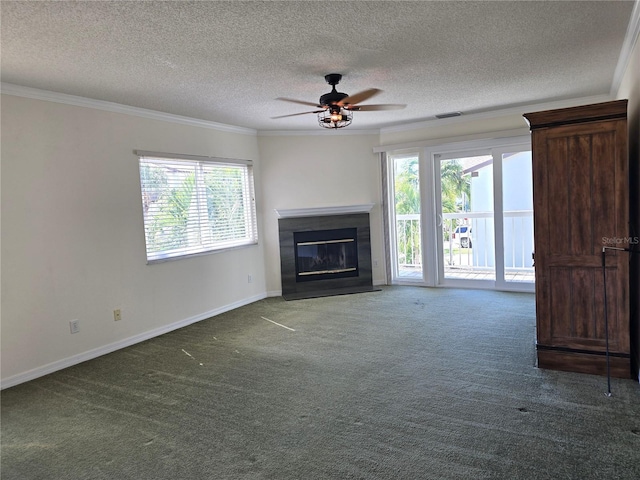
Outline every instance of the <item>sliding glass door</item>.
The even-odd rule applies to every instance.
[[[490,288],[532,291],[534,279],[533,260],[533,225],[531,153],[528,138],[520,138],[502,142],[494,141],[481,141],[427,148],[420,152],[387,155],[392,199],[390,198],[392,280],[397,283],[414,282],[430,285]]]

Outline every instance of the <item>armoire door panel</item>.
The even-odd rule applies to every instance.
[[[593,276],[594,269],[582,268],[574,268],[571,272],[571,294],[572,314],[571,318],[572,330],[572,336],[582,340],[595,339],[595,329],[594,325],[595,321],[594,302],[594,274]]]
[[[558,268],[550,268],[548,271],[548,285],[554,285],[554,288],[550,288],[548,297],[550,302],[546,305],[542,305],[543,310],[539,312],[541,321],[545,324],[546,335],[544,337],[538,336],[540,342],[551,345],[553,338],[572,338],[571,317],[571,268],[560,267]]]
[[[555,138],[549,141],[547,151],[548,166],[546,172],[547,191],[554,193],[541,200],[545,204],[537,206],[546,211],[546,219],[550,224],[547,230],[549,245],[548,253],[553,255],[570,254],[597,254],[602,247],[603,237],[612,237],[625,231],[627,226],[625,221],[627,209],[618,195],[620,174],[616,175],[616,166],[599,160],[613,155],[615,144],[615,134],[611,130],[603,134],[589,136],[579,135],[563,138]],[[592,156],[591,148],[597,146]]]
[[[568,194],[568,215],[569,235],[565,252],[576,255],[591,253],[590,247],[592,220],[590,208],[591,198],[591,178],[592,162],[590,149],[591,145],[591,137],[584,135],[568,137],[568,158],[563,160],[569,164],[569,180],[567,184]]]
[[[540,239],[548,242],[548,247],[541,249],[549,254],[565,253],[570,240],[570,225],[568,221],[570,217],[569,187],[570,183],[570,164],[566,161],[568,146],[567,138],[550,140],[547,146],[547,163],[544,169],[546,173],[544,180],[547,185],[545,189],[553,193],[544,198],[534,195],[534,211],[543,212],[544,218],[539,219],[549,225],[545,228],[548,237]],[[536,247],[536,251],[542,250]]]
[[[604,311],[604,294],[602,268],[583,268],[553,267],[548,270],[548,283],[553,286],[548,292],[549,303],[541,306],[538,339],[539,343],[578,347],[605,346]],[[621,334],[622,315],[625,311],[624,305],[620,305],[620,277],[616,268],[607,267],[607,305],[610,347],[612,351],[624,351],[626,336]]]
[[[592,181],[591,210],[593,220],[592,251],[600,252],[603,246],[603,238],[615,237],[616,233],[626,228],[626,224],[620,225],[622,215],[627,209],[618,203],[615,192],[619,187],[617,180],[616,172],[620,168],[597,161],[594,164],[594,171],[591,176]],[[593,148],[593,159],[610,158],[615,152],[615,134],[609,132],[608,134],[599,136],[599,141],[594,141]]]

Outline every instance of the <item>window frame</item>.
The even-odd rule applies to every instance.
[[[258,227],[253,168],[253,161],[249,160],[206,156],[156,152],[141,150],[134,150],[134,154],[138,157],[138,172],[140,184],[140,198],[144,205],[144,190],[141,170],[142,164],[154,164],[181,163],[194,169],[194,177],[196,196],[198,204],[207,203],[206,192],[206,187],[203,176],[203,169],[210,165],[221,166],[244,167],[243,173],[242,198],[246,235],[229,240],[223,240],[211,241],[197,246],[169,249],[151,253],[149,249],[148,222],[150,218],[145,215],[143,205],[143,223],[147,264],[152,264],[212,254],[239,248],[252,246],[258,244]],[[206,227],[207,221],[203,221],[203,215],[208,216],[208,210],[198,208],[198,227],[201,234]]]

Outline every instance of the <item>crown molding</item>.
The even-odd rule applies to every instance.
[[[369,135],[380,135],[380,129],[375,129],[361,130],[344,128],[338,129],[331,129],[319,128],[321,129],[307,130],[258,130],[258,136],[319,136],[323,135],[338,136]]]
[[[613,99],[609,94],[600,95],[534,104],[515,106],[501,109],[491,110],[476,113],[464,114],[460,116],[441,119],[435,118],[419,122],[380,128],[380,133],[384,134],[408,131],[419,129],[465,123],[471,121],[495,118],[500,116],[517,115],[521,115],[529,111],[535,111],[569,107],[587,104],[609,101]]]
[[[613,78],[611,89],[611,96],[615,97],[620,87],[630,60],[634,48],[638,40],[640,33],[640,0],[636,0],[633,8],[627,30]]]
[[[110,102],[98,100],[28,87],[2,82],[0,86],[0,93],[15,96],[96,109],[115,113],[119,113],[178,124],[201,127],[225,132],[256,136],[258,131],[253,129],[224,124],[146,109]]]

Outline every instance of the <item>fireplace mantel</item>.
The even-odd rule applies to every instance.
[[[369,204],[342,206],[308,208],[286,209],[274,209],[279,218],[308,217],[326,215],[336,215],[358,213],[369,213],[375,204],[371,203]]]

